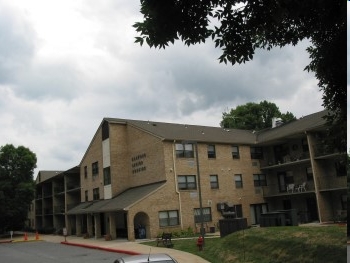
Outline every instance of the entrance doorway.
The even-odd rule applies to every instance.
[[[142,212],[140,212],[136,214],[134,218],[134,226],[135,238],[138,239],[144,239],[150,236],[150,231],[149,227],[150,225],[149,221],[149,217],[146,213]]]

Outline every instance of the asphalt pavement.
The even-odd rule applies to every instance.
[[[66,237],[58,235],[44,235],[32,233],[27,233],[25,237],[25,233],[16,233],[12,239],[8,238],[4,238],[0,239],[0,243],[9,242],[32,242],[45,241],[49,242],[60,243],[66,245],[76,246],[113,252],[123,253],[133,255],[139,254],[158,253],[166,253],[170,255],[174,258],[180,263],[209,263],[209,262],[200,257],[196,255],[178,250],[174,248],[156,247],[152,247],[147,245],[143,245],[142,242],[152,240],[129,241],[126,239],[118,239],[107,241],[103,238],[90,238],[86,239],[82,237],[72,236],[68,236]],[[194,238],[193,245],[196,246],[196,242]]]

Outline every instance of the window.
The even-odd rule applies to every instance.
[[[99,200],[100,198],[99,192],[99,188],[94,188],[93,191],[93,200]]]
[[[178,176],[178,186],[180,190],[184,190],[197,189],[196,182],[196,176],[194,175],[184,175],[182,176]]]
[[[215,145],[208,145],[207,149],[208,153],[208,158],[216,158],[216,156]]]
[[[264,174],[256,174],[252,175],[254,176],[254,186],[256,187],[263,186],[267,186],[266,175]]]
[[[250,148],[251,152],[251,159],[263,159],[263,152],[261,147],[252,147]]]
[[[109,125],[107,121],[104,121],[102,125],[102,140],[105,140],[109,138]]]
[[[195,208],[194,211],[194,217],[195,223],[207,222],[211,222],[212,220],[211,208],[209,207],[204,207],[206,208],[202,208],[203,216],[203,220],[202,222],[201,217],[200,208]]]
[[[175,145],[176,151],[176,156],[182,158],[192,158],[194,157],[193,144],[177,144]]]
[[[236,188],[243,188],[242,174],[241,176],[241,174],[237,174],[234,176],[235,184]]]
[[[305,138],[306,139],[302,139],[302,148],[303,152],[309,152],[309,148],[307,139]]]
[[[88,190],[85,190],[85,202],[89,201],[88,200]]]
[[[108,185],[111,184],[111,178],[110,171],[110,167],[106,167],[108,168],[104,168],[103,173],[104,171],[104,185]]]
[[[84,166],[84,178],[87,178],[88,176],[87,166]]]
[[[232,148],[232,158],[235,159],[239,159],[240,157],[239,150],[239,146],[232,146],[231,150]]]
[[[98,162],[96,162],[92,164],[92,175],[94,176],[98,176],[99,170],[98,166]]]
[[[218,180],[218,176],[216,175],[210,175],[210,183],[211,189],[218,189],[219,187]]]
[[[312,167],[307,167],[306,170],[307,179],[308,181],[312,181],[313,179],[313,174]]]
[[[159,212],[159,225],[160,227],[173,226],[179,225],[179,218],[178,211],[176,210],[171,210],[167,211],[163,211]]]

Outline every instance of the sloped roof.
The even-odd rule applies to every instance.
[[[327,111],[321,111],[304,117],[286,124],[273,128],[261,131],[257,135],[257,143],[264,143],[275,140],[289,137],[294,135],[303,133],[324,127],[326,121],[323,117],[327,115]]]
[[[285,138],[294,134],[298,134],[307,131],[316,129],[325,125],[325,121],[323,118],[328,112],[324,110],[304,117],[286,124],[273,128],[266,129],[262,131],[256,132],[247,130],[233,129],[226,129],[219,127],[215,127],[192,125],[171,123],[148,121],[111,118],[104,118],[105,121],[127,125],[131,125],[143,131],[158,137],[163,140],[190,141],[202,142],[223,143],[254,144],[267,142],[281,138]]]
[[[226,129],[219,127],[215,127],[194,125],[171,123],[149,121],[135,120],[129,120],[110,118],[103,119],[112,123],[122,123],[130,125],[162,139],[162,140],[191,141],[203,142],[224,143],[231,143],[250,144],[255,141],[255,136],[252,132],[248,130],[232,129]]]
[[[67,214],[80,214],[95,213],[124,210],[141,200],[164,185],[165,185],[165,181],[159,182],[151,184],[135,187],[128,189],[122,193],[115,197],[111,199],[86,202],[82,203],[68,211]]]
[[[64,171],[57,171],[41,170],[43,171],[39,171],[37,176],[36,179],[36,183],[40,183],[45,181],[58,175],[59,174],[60,174]]]

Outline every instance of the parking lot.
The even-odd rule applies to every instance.
[[[37,242],[17,242],[0,244],[0,248],[1,262],[7,262],[26,263],[30,262],[41,263],[57,262],[68,263],[72,263],[113,262],[117,258],[126,254],[85,248],[74,246],[68,246],[57,243],[42,241]]]

